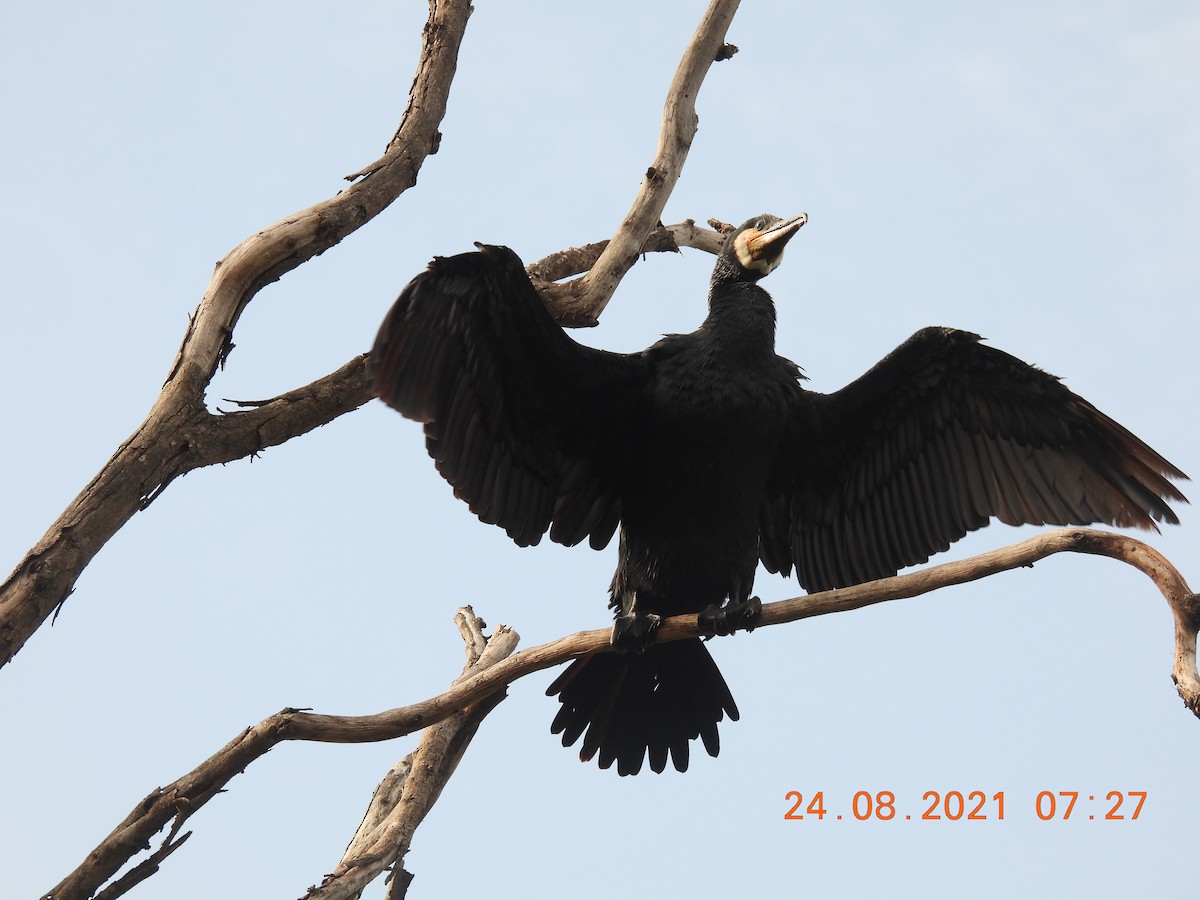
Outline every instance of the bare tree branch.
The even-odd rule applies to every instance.
[[[694,103],[710,65],[733,54],[723,50],[725,35],[739,4],[737,0],[712,0],[701,21],[678,67],[667,95],[655,158],[645,174],[631,209],[591,270],[580,279],[548,288],[547,293],[562,322],[578,325],[595,324],[625,274],[634,263],[652,230],[659,221],[680,174],[699,124]]]
[[[515,653],[480,672],[478,665],[441,695],[407,706],[367,716],[336,716],[286,709],[246,730],[189,774],[147,796],[66,881],[45,896],[57,899],[85,897],[147,846],[157,832],[174,821],[172,838],[184,821],[251,763],[282,741],[295,740],[353,743],[390,740],[429,726],[484,702],[518,678],[588,654],[610,649],[608,628],[578,633]],[[1080,528],[1053,530],[989,553],[866,584],[765,604],[758,627],[768,627],[810,617],[853,610],[887,601],[909,598],[1011,569],[1029,566],[1055,553],[1072,552],[1107,556],[1135,567],[1152,579],[1168,602],[1175,620],[1175,650],[1172,676],[1187,707],[1200,717],[1200,677],[1196,669],[1197,633],[1200,629],[1200,599],[1170,562],[1147,544],[1125,535]],[[353,842],[346,859],[332,877],[338,878],[390,857],[374,839]],[[695,614],[665,619],[656,634],[660,642],[700,636]],[[398,839],[387,846],[400,853],[411,837],[411,828],[389,814],[383,818]],[[441,766],[456,754],[432,749]],[[369,830],[382,842],[382,824]],[[421,817],[429,806],[414,800]]]
[[[135,886],[157,872],[162,861],[181,846],[192,835],[190,831],[175,839],[178,829],[176,826],[153,854],[95,896],[94,900],[112,900],[123,895]]]
[[[82,864],[42,898],[46,900],[85,900],[92,897],[121,867],[149,848],[152,837],[169,823],[170,831],[157,850],[98,895],[112,900],[157,871],[159,863],[190,836],[190,832],[175,840],[184,823],[248,764],[288,737],[290,717],[305,713],[287,708],[242,733],[198,768],[169,786],[152,791]],[[436,721],[432,719],[416,750],[392,770],[376,792],[375,799],[341,863],[320,888],[311,889],[310,896],[325,899],[351,897],[406,852],[413,833],[452,774],[483,719],[506,696],[503,687]],[[520,636],[510,629],[499,627],[477,659],[472,659],[473,646],[469,645],[468,665],[454,684],[505,659],[515,650]],[[467,606],[455,618],[481,641],[483,624]]]
[[[285,219],[246,239],[220,261],[196,314],[192,318],[165,384],[143,424],[124,443],[0,586],[0,666],[6,665],[42,623],[69,596],[79,575],[104,544],[138,511],[145,508],[173,479],[203,463],[209,439],[230,444],[224,452],[243,456],[257,451],[253,443],[281,424],[277,411],[289,406],[293,426],[316,427],[366,400],[359,360],[357,386],[348,370],[341,384],[324,379],[308,402],[284,403],[266,412],[267,419],[247,419],[257,425],[236,435],[234,426],[218,422],[204,407],[204,389],[232,348],[231,335],[241,312],[261,288],[334,245],[369,221],[414,183],[423,160],[435,149],[471,5],[465,0],[431,0],[422,50],[403,119],[384,157],[369,168],[369,175],[330,199]]]
[[[426,729],[416,750],[390,770],[373,796],[369,809],[340,863],[318,888],[309,891],[308,900],[355,900],[364,887],[390,866],[399,866],[409,848],[414,832],[437,800],[485,716],[506,696],[502,689]],[[510,656],[520,638],[513,630],[500,627],[490,640],[483,637],[484,623],[466,606],[455,617],[467,643],[468,661],[456,684]],[[402,896],[412,876],[396,870],[398,896]]]
[[[7,664],[31,636],[69,596],[78,577],[107,541],[137,512],[146,508],[174,479],[197,468],[243,458],[317,428],[365,403],[370,397],[361,355],[311,384],[228,415],[214,415],[205,408],[204,394],[211,377],[232,351],[232,333],[243,310],[260,289],[335,244],[375,216],[412,184],[425,158],[435,150],[470,6],[466,0],[431,0],[422,52],[401,124],[382,158],[349,177],[355,183],[334,197],[287,218],[246,239],[221,260],[180,347],[164,387],[146,418],[0,586],[0,667]],[[645,180],[630,214],[612,240],[530,266],[555,317],[567,325],[591,325],[639,253],[695,246],[715,253],[721,236],[686,222],[650,233],[674,185],[696,129],[694,97],[720,47],[737,2],[714,0],[689,46],[668,94],[654,171],[666,174]],[[548,283],[596,263],[605,271],[562,286]]]
[[[340,242],[389,206],[403,192],[414,185],[421,166],[441,140],[437,129],[445,113],[462,39],[472,7],[466,0],[429,0],[430,14],[423,31],[423,48],[400,125],[384,156],[365,170],[362,179],[328,199],[284,219],[243,241],[220,261],[181,346],[163,394],[168,403],[174,380],[198,402],[207,384],[232,349],[231,336],[241,313],[257,291]]]
[[[562,297],[555,297],[556,286],[549,283],[589,271],[594,265],[611,242],[606,240],[556,252],[526,267],[531,278],[543,293],[543,297],[553,316],[567,327],[595,324],[595,320],[580,322],[570,320],[571,312],[570,305],[564,302]],[[690,219],[678,224],[653,228],[638,253],[663,252],[676,252],[682,247],[696,248],[715,255],[719,253],[725,236],[716,230],[704,229]]]

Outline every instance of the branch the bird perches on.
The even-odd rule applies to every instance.
[[[427,751],[437,762],[438,777],[420,787],[419,819],[455,768],[446,755],[458,760],[482,718],[503,698],[501,692],[517,679],[585,655],[610,651],[610,628],[585,631],[514,653],[518,634],[501,625],[489,640],[479,665],[471,664],[446,692],[416,703],[370,715],[343,717],[287,708],[248,728],[194,770],[145,797],[74,873],[47,895],[59,899],[90,896],[110,875],[145,849],[158,831],[171,827],[155,862],[187,838],[176,839],[184,822],[250,764],[282,741],[361,743],[391,740],[424,728],[435,749]],[[1076,528],[1050,531],[1018,543],[972,557],[873,582],[764,604],[758,629],[920,595],[1036,563],[1052,555],[1067,552],[1105,556],[1131,565],[1151,579],[1166,599],[1176,625],[1172,677],[1186,706],[1200,718],[1200,675],[1197,671],[1197,633],[1200,629],[1200,600],[1171,562],[1147,544],[1126,535],[1090,529]],[[318,896],[326,899],[351,896],[363,873],[382,870],[381,857],[361,848],[378,847],[380,841],[397,851],[382,864],[390,864],[411,837],[411,827],[398,825],[400,798],[413,796],[399,776],[408,773],[403,763],[392,771],[377,791],[394,798],[393,804],[372,812],[375,824],[364,832],[373,839],[352,842],[351,851]],[[665,619],[657,633],[658,641],[673,641],[701,636],[695,615]],[[482,625],[468,607],[457,615],[471,648]],[[452,717],[457,717],[449,732],[431,729]],[[387,844],[383,834],[393,833],[394,842]],[[384,822],[395,824],[391,832],[382,827]]]

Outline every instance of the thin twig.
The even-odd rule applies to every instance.
[[[564,326],[573,327],[595,324],[594,320],[579,322],[570,320],[571,307],[554,296],[555,289],[549,283],[588,271],[595,265],[610,242],[606,240],[561,250],[525,267],[531,278],[543,293],[543,298],[551,312]],[[640,249],[639,254],[658,252],[676,252],[683,247],[696,248],[715,255],[720,252],[726,236],[717,231],[700,227],[691,219],[669,226],[659,226],[652,230]]]
[[[171,833],[151,856],[136,866],[95,896],[94,900],[114,900],[157,872],[162,861],[181,846],[191,836],[192,832],[186,832],[176,840],[173,838],[178,829],[173,829]]]

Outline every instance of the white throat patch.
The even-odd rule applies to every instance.
[[[778,266],[782,258],[782,251],[770,257],[760,257],[761,248],[756,241],[763,236],[763,232],[749,228],[737,236],[734,240],[734,250],[738,260],[742,267],[748,270],[760,272],[764,275],[768,274]]]

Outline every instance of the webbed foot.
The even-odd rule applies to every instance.
[[[640,654],[654,642],[654,635],[661,621],[661,616],[651,613],[639,613],[633,612],[616,617],[610,639],[614,652],[619,653],[633,653]]]
[[[732,601],[723,606],[713,604],[707,607],[698,614],[698,624],[702,631],[718,635],[728,635],[740,629],[752,631],[761,615],[763,602],[755,596],[743,601]]]

